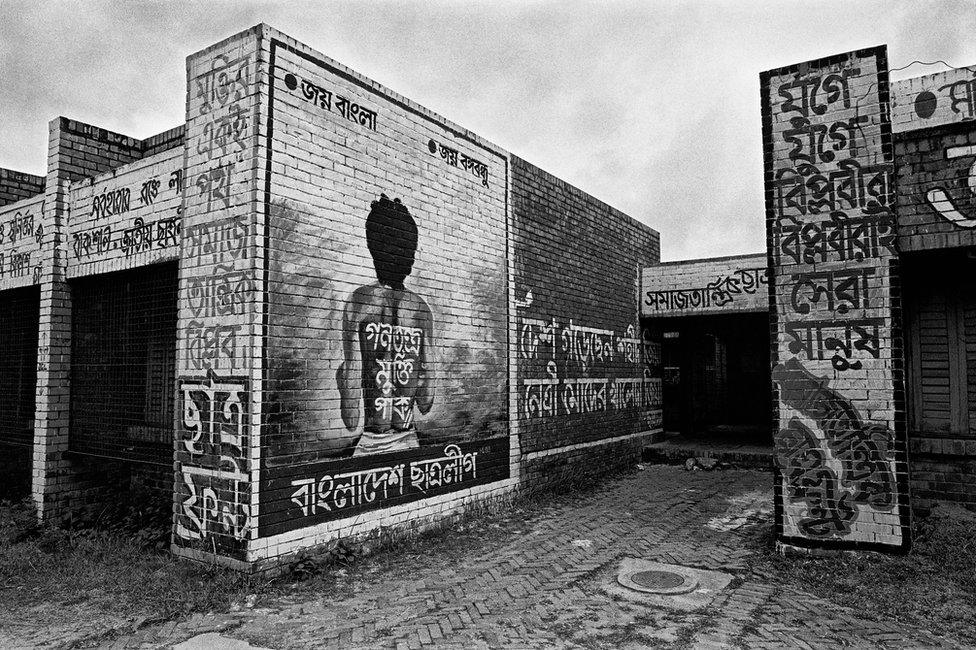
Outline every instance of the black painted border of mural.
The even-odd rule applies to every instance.
[[[425,499],[461,491],[507,479],[510,474],[509,436],[496,436],[491,438],[455,443],[457,449],[455,455],[447,456],[447,448],[437,445],[430,445],[409,450],[349,458],[334,459],[299,465],[287,465],[266,468],[262,476],[261,486],[264,503],[287,504],[287,507],[274,509],[259,520],[259,537],[267,537],[324,523],[346,519],[368,512],[390,508]],[[392,486],[400,489],[402,494],[385,498],[380,497],[378,485],[384,482],[385,473],[381,471],[373,475],[376,480],[364,480],[363,485],[370,483],[375,501],[340,510],[326,511],[303,515],[293,498],[297,491],[291,480],[296,479],[311,480],[308,504],[313,502],[315,488],[325,476],[337,479],[346,474],[387,469],[401,465],[400,479]],[[455,463],[460,468],[464,455],[477,453],[476,477],[433,486],[423,490],[414,485],[413,463],[439,459],[448,459],[441,467],[438,478],[448,473],[444,468]],[[349,490],[350,486],[337,485],[337,481],[331,481],[328,488],[331,495]],[[418,475],[419,483],[428,480]]]
[[[783,476],[778,464],[774,461],[774,522],[776,537],[779,542],[797,547],[836,550],[868,550],[909,552],[912,546],[910,488],[908,456],[902,313],[898,255],[889,259],[889,296],[891,307],[892,384],[894,407],[894,442],[895,468],[902,544],[898,545],[844,540],[820,540],[784,535]],[[876,57],[878,99],[882,116],[880,130],[883,159],[891,166],[892,210],[897,211],[897,179],[894,157],[894,145],[890,113],[890,92],[886,46],[880,45],[760,72],[760,99],[764,169],[764,192],[766,211],[767,262],[769,267],[770,337],[770,371],[778,365],[778,318],[776,298],[776,268],[774,264],[774,246],[773,229],[775,213],[772,183],[773,165],[772,112],[766,99],[769,95],[771,77],[797,73],[803,68],[822,68],[856,58]],[[771,378],[772,433],[775,438],[779,431],[779,389]]]
[[[505,347],[506,355],[504,408],[507,416],[511,416],[511,387],[510,383],[511,345],[511,280],[508,266],[511,259],[510,237],[513,225],[509,199],[510,189],[510,168],[508,156],[492,147],[402,101],[379,90],[363,80],[277,38],[271,37],[269,49],[267,126],[264,201],[264,218],[263,287],[264,297],[268,296],[270,280],[270,236],[274,123],[275,77],[277,48],[282,48],[412,114],[416,115],[490,153],[502,161],[504,169],[505,259],[506,332]],[[467,489],[474,486],[511,478],[510,453],[510,440],[512,433],[511,417],[506,418],[506,436],[479,441],[486,442],[501,439],[505,440],[504,473],[492,479],[460,484],[437,494]],[[261,514],[263,488],[271,483],[265,476],[266,469],[261,463],[263,456],[259,458],[260,476],[257,487],[258,491],[257,512],[251,514],[258,520],[257,537],[261,538],[305,526],[295,525],[283,530],[269,531]],[[262,316],[262,388],[268,384],[268,364],[269,308],[265,304]],[[384,509],[400,503],[420,500],[435,494],[421,494],[396,502],[385,502],[359,511]],[[262,435],[269,425],[267,404],[263,402],[260,422]],[[358,513],[350,511],[324,521],[354,516]],[[309,468],[322,463],[304,465]],[[347,463],[351,459],[339,459]],[[427,447],[430,452],[436,447]],[[317,520],[307,525],[321,522]]]

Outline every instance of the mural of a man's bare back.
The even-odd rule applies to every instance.
[[[407,208],[399,199],[390,200],[385,194],[372,203],[366,222],[367,247],[373,260],[377,281],[357,288],[346,301],[343,320],[343,348],[344,360],[337,373],[343,422],[349,431],[357,430],[362,412],[363,432],[354,450],[355,456],[419,447],[414,407],[423,415],[429,412],[434,401],[433,374],[433,320],[430,308],[423,298],[403,285],[412,269],[418,242],[418,227]]]

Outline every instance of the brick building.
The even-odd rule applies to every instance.
[[[663,427],[687,435],[711,432],[731,439],[759,432],[775,450],[777,531],[780,541],[798,547],[907,549],[910,544],[910,515],[947,502],[976,508],[976,244],[976,99],[973,70],[963,68],[890,84],[884,46],[777,69],[761,75],[765,169],[767,252],[760,255],[662,264],[643,270],[642,311],[646,328],[663,331]]]
[[[778,538],[799,546],[908,548],[910,512],[944,500],[976,505],[976,302],[973,291],[976,138],[973,75],[963,69],[889,85],[884,48],[860,51],[762,74],[768,250],[766,254],[660,264],[659,234],[514,155],[262,24],[188,57],[186,123],[143,141],[61,117],[50,123],[47,177],[0,171],[0,441],[0,465],[11,491],[31,492],[41,516],[54,522],[127,493],[173,505],[173,553],[253,570],[275,566],[303,548],[392,526],[420,526],[513,491],[551,489],[637,461],[643,446],[669,432],[734,440],[746,437],[775,448]]]
[[[658,233],[521,159],[263,24],[188,57],[186,125],[143,141],[61,117],[51,122],[47,178],[4,172],[1,183],[0,318],[7,343],[1,351],[0,454],[16,489],[31,492],[42,517],[56,522],[82,509],[102,507],[123,492],[173,504],[173,553],[253,570],[278,565],[302,548],[391,526],[422,526],[483,500],[554,486],[632,463],[660,429],[659,347],[641,327],[637,307],[640,270],[659,261]]]

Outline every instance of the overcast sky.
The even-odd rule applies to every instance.
[[[60,114],[142,139],[185,121],[185,56],[263,21],[564,179],[662,232],[663,261],[764,251],[758,74],[763,70],[862,47],[887,43],[891,68],[941,58],[956,67],[976,63],[976,4],[972,2],[691,1],[677,2],[432,2],[428,0],[260,3],[256,2],[51,2],[0,0],[0,166],[37,174],[45,173],[47,122]],[[915,65],[891,75],[898,80],[945,69]]]

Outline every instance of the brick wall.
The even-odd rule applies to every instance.
[[[44,193],[44,187],[45,181],[44,177],[0,168],[0,207],[8,205]]]
[[[53,521],[69,516],[72,510],[104,498],[110,488],[105,482],[106,472],[99,468],[99,461],[73,458],[68,455],[70,416],[71,329],[72,302],[66,274],[68,254],[67,234],[70,210],[69,182],[104,173],[142,157],[142,148],[139,140],[62,117],[49,123],[48,164],[42,215],[34,229],[43,231],[38,240],[39,272],[32,279],[40,288],[36,407],[33,461],[33,497],[40,516]]]
[[[246,559],[248,541],[257,534],[254,515],[262,401],[261,397],[263,285],[263,208],[258,199],[258,176],[264,165],[258,121],[259,98],[265,83],[259,41],[260,28],[250,29],[187,58],[187,105],[184,154],[183,236],[180,250],[177,337],[177,431],[174,442],[176,474],[173,551],[183,556],[208,558],[237,566]]]
[[[974,121],[976,116],[976,81],[971,67],[954,69],[891,83],[892,131],[896,133]]]
[[[104,174],[72,183],[69,196],[71,216],[67,230],[67,274],[69,278],[126,269],[178,258],[181,231],[183,148],[174,148],[153,156],[120,166]]]
[[[35,286],[0,292],[0,330],[3,334],[3,342],[0,346],[0,442],[29,449],[33,442],[38,331],[38,291]],[[29,468],[29,454],[25,459]],[[6,446],[0,455],[7,453]]]
[[[0,290],[35,285],[39,282],[42,264],[41,242],[44,231],[44,196],[40,195],[11,204],[0,209]]]
[[[976,176],[976,122],[961,122],[898,134],[895,143],[898,184],[898,243],[900,252],[909,252],[966,246],[976,246],[976,194],[973,183]]]
[[[510,474],[507,379],[507,157],[498,148],[283,35],[270,31],[269,164],[268,328],[259,535],[253,554],[265,560],[301,547],[382,524],[428,519],[503,488]]]
[[[112,498],[111,491],[141,486],[164,491],[174,477],[173,552],[249,569],[275,563],[306,546],[389,526],[423,527],[481,500],[505,497],[522,481],[533,489],[558,486],[638,459],[640,442],[660,429],[660,345],[639,323],[636,305],[641,268],[659,261],[658,234],[462,128],[261,24],[187,58],[187,124],[142,141],[64,118],[51,122],[48,171],[37,239],[39,314],[33,491],[43,517],[57,519]],[[97,354],[81,354],[104,322],[107,355],[119,334],[113,310],[135,311],[161,291],[142,284],[177,257],[174,473],[130,453],[154,425],[122,422],[124,447],[109,451],[96,435],[69,435],[73,359],[77,414],[107,413],[105,422],[119,420],[98,393]],[[519,357],[519,336],[537,312],[550,319],[552,367]],[[537,417],[530,387],[554,374],[560,407]],[[142,413],[134,400],[119,409]]]
[[[910,542],[904,414],[903,363],[894,216],[894,182],[886,52],[883,46],[778,69],[761,74],[769,262],[773,272],[770,295],[775,334],[772,352],[778,474],[776,480],[777,530],[780,540],[791,544],[836,547],[906,548]]]
[[[514,401],[522,459],[522,486],[528,489],[552,488],[637,460],[641,442],[660,430],[661,383],[660,344],[639,322],[637,293],[642,268],[660,261],[658,233],[525,161],[512,156],[513,285],[516,311],[513,353],[516,368]]]
[[[768,311],[768,277],[767,260],[765,254],[757,254],[695,260],[669,262],[647,267],[643,270],[641,285],[641,315],[645,317],[676,316],[686,316]]]
[[[972,71],[959,68],[892,84],[896,164],[898,180],[898,244],[903,257],[906,328],[909,440],[913,507],[925,510],[940,503],[953,502],[976,507],[976,292],[971,281],[974,271],[973,248],[976,244],[976,125],[976,98]]]

